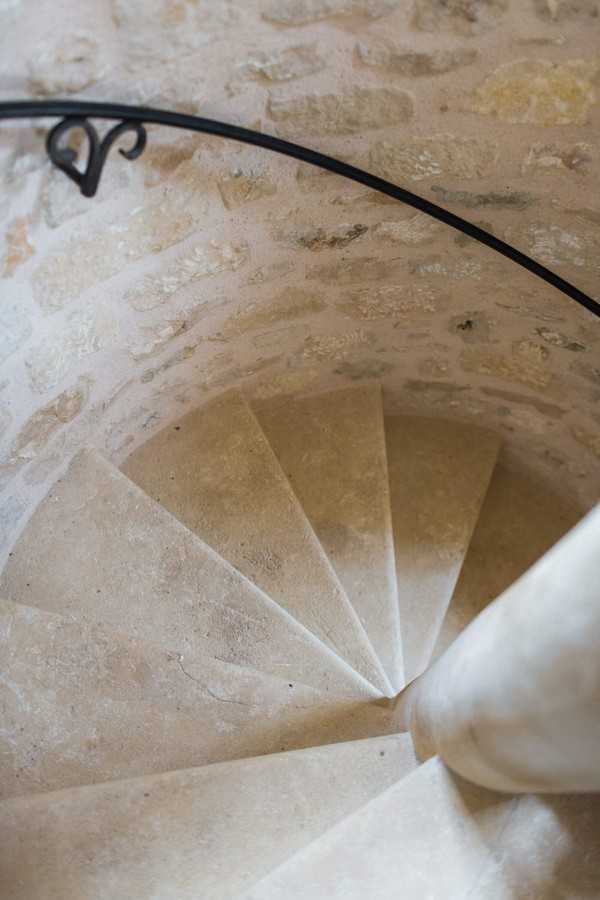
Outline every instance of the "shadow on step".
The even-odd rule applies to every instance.
[[[465,896],[473,900],[480,897],[490,900],[588,900],[600,897],[600,794],[558,795],[512,795],[496,793],[469,783],[458,776],[451,775],[464,810],[476,830],[481,842],[489,852],[485,863]]]
[[[346,701],[340,700],[329,704],[314,706],[292,706],[284,719],[270,721],[266,719],[256,738],[256,748],[246,748],[246,755],[271,753],[381,736],[397,732],[393,707],[384,701]]]

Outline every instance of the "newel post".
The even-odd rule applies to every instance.
[[[401,728],[412,732],[418,754],[424,758],[436,754],[464,778],[493,789],[512,792],[565,792],[600,791],[600,506],[596,508],[492,604],[485,609],[434,664],[398,696],[396,706]]]

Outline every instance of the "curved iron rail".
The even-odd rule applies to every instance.
[[[93,196],[97,189],[105,160],[114,141],[126,132],[133,131],[137,137],[132,149],[119,151],[128,159],[135,159],[142,153],[146,143],[145,123],[158,124],[217,136],[256,146],[291,157],[342,176],[395,199],[423,212],[496,251],[548,283],[600,318],[600,303],[535,260],[476,225],[409,191],[370,173],[322,153],[276,137],[231,124],[156,108],[83,101],[50,100],[46,101],[15,101],[0,103],[0,119],[59,117],[63,119],[48,134],[46,145],[49,157],[66,175],[76,182],[85,196]],[[82,171],[75,166],[76,152],[60,143],[61,138],[72,128],[82,128],[87,135],[89,146],[86,170]],[[101,141],[89,117],[122,121],[109,131]]]

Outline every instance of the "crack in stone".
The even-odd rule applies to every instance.
[[[250,708],[254,707],[255,708],[265,706],[265,704],[259,703],[251,703],[222,697],[213,692],[208,686],[190,674],[184,667],[180,655],[177,659],[178,664],[182,672],[189,678],[197,684],[211,697],[217,701],[231,704],[244,706]],[[292,708],[301,710],[306,709],[306,710],[314,708],[310,706],[292,705],[294,706]]]

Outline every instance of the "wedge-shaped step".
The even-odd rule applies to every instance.
[[[93,451],[84,451],[75,458],[68,472],[41,504],[13,551],[0,581],[0,596],[85,621],[105,625],[141,639],[161,643],[169,650],[199,659],[216,658],[309,685],[338,696],[373,696],[377,692],[344,662],[121,473]]]
[[[237,392],[230,392],[181,419],[177,425],[165,429],[132,454],[123,469],[126,474],[264,591],[380,690],[390,693],[390,686],[361,625],[257,421],[244,399]]]
[[[388,417],[385,421],[391,498],[405,671],[406,679],[410,680],[422,672],[429,662],[464,559],[495,464],[499,448],[498,436],[481,429],[444,420],[415,417]]]
[[[274,755],[49,794],[23,797],[0,804],[0,879],[12,900],[99,900],[103,898],[181,900],[230,900],[321,834],[414,769],[415,763],[405,734]]]
[[[7,601],[0,601],[0,708],[2,715],[0,734],[0,797],[52,790],[180,768],[392,732],[393,716],[377,702],[338,700],[335,704],[311,688],[208,658],[190,658],[98,626],[86,626],[63,617]]]
[[[434,659],[440,655],[487,605],[507,589],[553,546],[581,519],[584,511],[576,506],[571,499],[551,489],[548,484],[530,473],[515,471],[501,461],[496,467],[449,607],[433,655]]]
[[[399,690],[403,683],[402,648],[391,517],[383,415],[380,386],[365,386],[331,392],[293,401],[280,399],[261,406],[255,411],[260,423],[365,629],[394,687]]]
[[[493,793],[468,784],[454,777],[435,757],[308,846],[244,894],[238,900],[356,900],[462,900],[480,898],[487,900],[546,900],[550,897],[589,898],[600,895],[600,797],[510,796]]]

